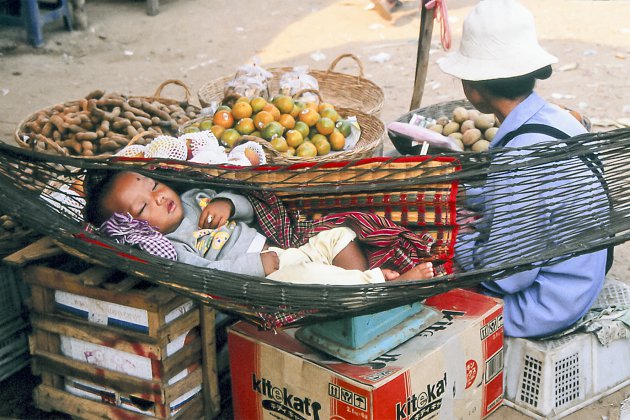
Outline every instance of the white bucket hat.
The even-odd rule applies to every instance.
[[[481,0],[464,20],[462,38],[458,51],[437,61],[442,71],[464,80],[474,81],[507,78],[525,75],[558,61],[556,57],[545,51],[538,43],[533,15],[523,6],[515,0]]]

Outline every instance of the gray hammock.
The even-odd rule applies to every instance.
[[[414,302],[455,288],[475,286],[483,281],[496,280],[517,272],[549,264],[625,242],[630,234],[630,209],[628,203],[626,168],[630,161],[630,128],[598,133],[589,133],[564,140],[550,141],[526,148],[503,148],[481,153],[452,153],[416,158],[375,158],[348,162],[243,168],[141,159],[83,159],[45,154],[0,144],[0,209],[41,234],[50,236],[65,248],[93,261],[168,287],[218,309],[236,314],[266,328],[304,324],[334,317],[370,313]],[[137,248],[118,244],[108,238],[86,230],[81,214],[83,203],[75,188],[90,170],[131,170],[187,188],[204,186],[241,192],[266,191],[277,194],[292,212],[316,218],[328,212],[346,209],[381,212],[388,218],[416,232],[430,232],[436,239],[435,263],[449,266],[449,273],[429,280],[352,286],[304,285],[281,283],[262,278],[197,267],[153,256]],[[455,245],[461,250],[459,258],[469,266],[467,271],[459,270],[452,260]],[[479,207],[478,186],[486,184],[486,201]],[[474,256],[468,250],[467,243],[478,249]],[[516,182],[516,187],[506,190],[503,185]]]

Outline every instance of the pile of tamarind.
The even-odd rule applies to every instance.
[[[106,94],[103,90],[95,90],[82,99],[71,101],[37,112],[18,128],[16,134],[18,142],[41,151],[67,155],[87,157],[114,153],[123,148],[137,134],[149,130],[161,134],[176,135],[179,126],[197,117],[200,109],[185,102],[167,101],[144,97],[127,97],[121,94],[113,93]],[[144,139],[140,139],[136,144],[143,144]]]

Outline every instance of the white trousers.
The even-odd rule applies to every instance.
[[[345,248],[351,241],[355,239],[356,235],[350,228],[340,227],[321,232],[309,239],[308,243],[297,248],[282,249],[270,246],[269,250],[277,253],[280,261],[278,270],[266,277],[270,279],[284,282],[306,284],[320,284],[343,285],[383,283],[385,279],[380,268],[363,271],[357,270],[349,270],[332,265],[333,260],[339,252]]]

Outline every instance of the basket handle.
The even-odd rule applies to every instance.
[[[32,143],[33,151],[34,149],[37,141],[42,141],[48,145],[48,146],[64,156],[69,156],[69,153],[67,151],[54,141],[45,136],[41,134],[37,134],[35,137],[35,141]]]
[[[364,77],[364,70],[363,65],[360,59],[355,55],[351,53],[346,53],[340,55],[331,62],[324,76],[325,77],[331,72],[335,70],[336,65],[344,58],[351,58],[355,61],[358,66],[359,70],[359,74],[356,79],[358,80]]]
[[[302,89],[297,92],[293,95],[293,99],[297,99],[305,93],[314,93],[318,98],[320,103],[324,102],[320,92],[318,90],[314,89]]]
[[[157,132],[152,130],[146,130],[144,131],[139,133],[133,136],[131,140],[129,141],[125,147],[128,147],[134,144],[139,140],[144,138],[145,136],[150,135],[154,136],[154,138],[161,134]]]
[[[180,86],[184,89],[185,93],[185,97],[184,101],[189,104],[190,100],[191,94],[189,87],[183,82],[179,80],[175,79],[168,79],[161,83],[156,90],[153,96],[156,98],[161,98],[161,94],[164,87],[170,84],[174,84]]]

